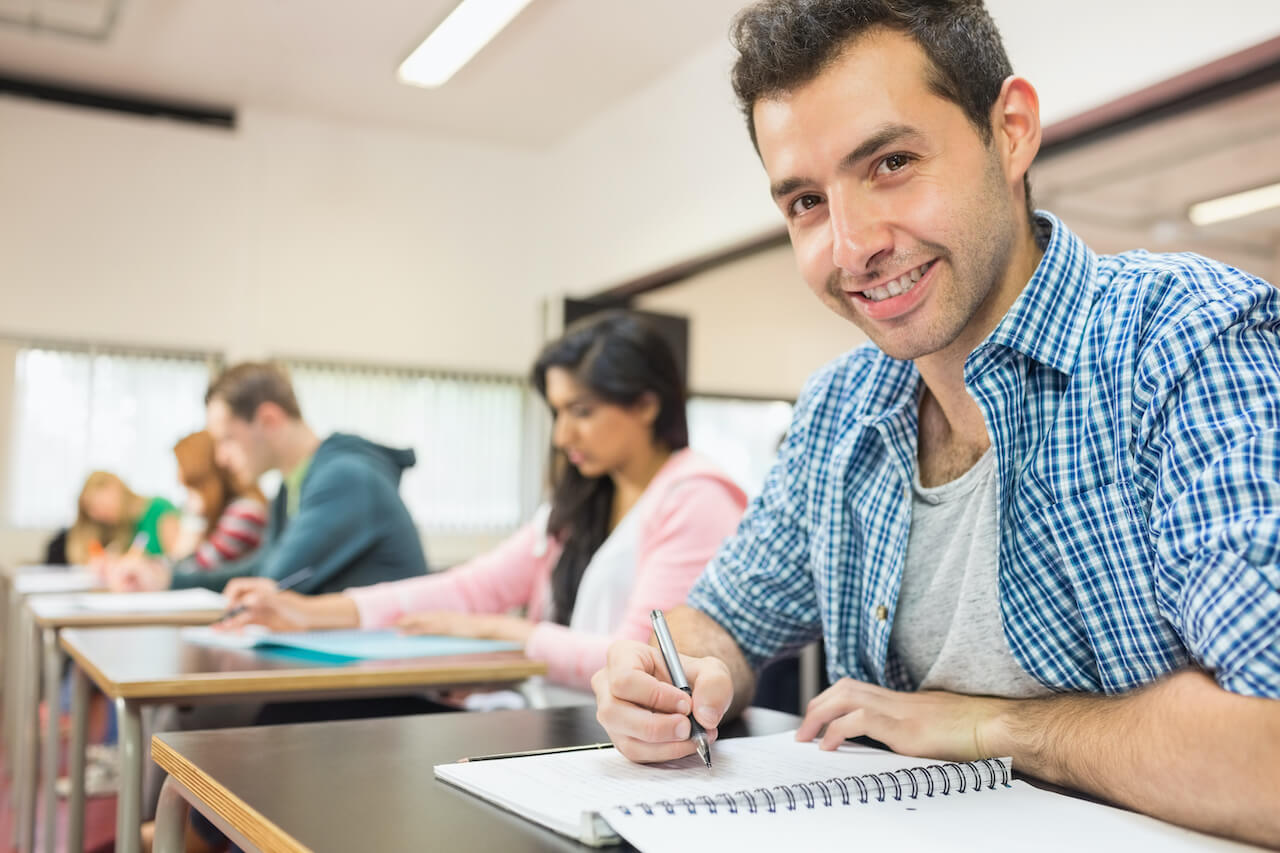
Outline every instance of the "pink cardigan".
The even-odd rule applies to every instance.
[[[649,611],[679,605],[722,541],[732,533],[746,506],[745,493],[708,461],[687,449],[674,453],[648,485],[641,515],[635,582],[621,623],[609,634],[588,634],[545,620],[549,609],[549,579],[562,548],[552,539],[541,555],[534,553],[542,533],[531,522],[493,550],[447,572],[344,591],[357,604],[362,628],[382,628],[395,624],[403,615],[434,610],[498,613],[526,605],[528,618],[538,622],[524,649],[529,657],[547,662],[550,680],[580,688],[588,687],[591,675],[605,664],[607,647],[617,639],[646,640],[650,633]]]

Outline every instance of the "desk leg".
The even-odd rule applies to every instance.
[[[87,738],[88,718],[89,680],[79,666],[73,665],[72,672],[71,716],[72,724],[68,773],[70,781],[70,793],[68,804],[67,850],[71,853],[82,853],[84,846],[85,780],[85,754]]]
[[[11,782],[15,777],[17,748],[16,726],[17,708],[21,667],[21,652],[18,631],[19,620],[17,610],[18,594],[10,583],[3,603],[6,618],[5,631],[6,665],[4,671],[4,685],[3,706],[4,710],[3,729],[5,752],[9,759],[6,763],[6,774]],[[11,786],[10,799],[14,803]]]
[[[116,701],[120,743],[120,781],[117,805],[116,838],[115,853],[139,853],[140,848],[141,798],[141,780],[144,757],[142,750],[140,705],[119,697]]]
[[[187,812],[185,799],[180,795],[176,780],[167,775],[160,794],[156,815],[153,853],[181,853],[185,848],[185,833]]]
[[[24,669],[22,700],[20,705],[18,770],[17,847],[20,853],[33,853],[35,841],[35,819],[38,765],[37,758],[39,734],[38,716],[39,700],[39,639],[36,628],[24,608],[22,614],[22,665]]]
[[[43,747],[43,818],[43,850],[47,853],[56,853],[57,819],[57,805],[56,782],[58,771],[60,740],[59,732],[60,714],[60,682],[61,656],[57,642],[57,629],[44,627],[42,634],[44,669],[45,703],[47,711],[46,738]]]

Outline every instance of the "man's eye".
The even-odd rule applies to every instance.
[[[884,159],[881,163],[883,169],[889,172],[896,172],[900,170],[910,163],[911,159],[909,155],[899,153],[890,155]]]
[[[793,216],[799,215],[821,203],[821,198],[813,194],[806,194],[797,198],[792,202],[790,211]]]

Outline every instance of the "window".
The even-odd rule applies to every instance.
[[[793,406],[788,401],[701,396],[692,396],[688,403],[690,446],[716,463],[753,498],[760,492],[766,476],[776,457],[779,444],[790,424]]]
[[[417,370],[400,370],[289,362],[291,377],[305,419],[321,437],[336,431],[352,433],[389,446],[414,448],[418,462],[404,474],[400,493],[419,527],[429,532],[462,533],[504,532],[515,528],[522,519],[522,427],[524,415],[525,386],[518,379],[449,375]]]
[[[205,356],[138,354],[94,348],[75,350],[32,346],[19,349],[16,359],[12,440],[9,470],[9,523],[19,527],[58,527],[75,522],[77,496],[88,473],[99,469],[115,472],[137,493],[148,496],[163,496],[180,503],[185,498],[171,449],[179,438],[204,427],[204,395],[210,378],[209,361]]]

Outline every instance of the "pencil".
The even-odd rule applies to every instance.
[[[535,756],[567,752],[608,749],[613,747],[613,743],[597,743],[590,744],[503,753],[486,755],[460,758],[457,763],[463,763],[488,760]]]

